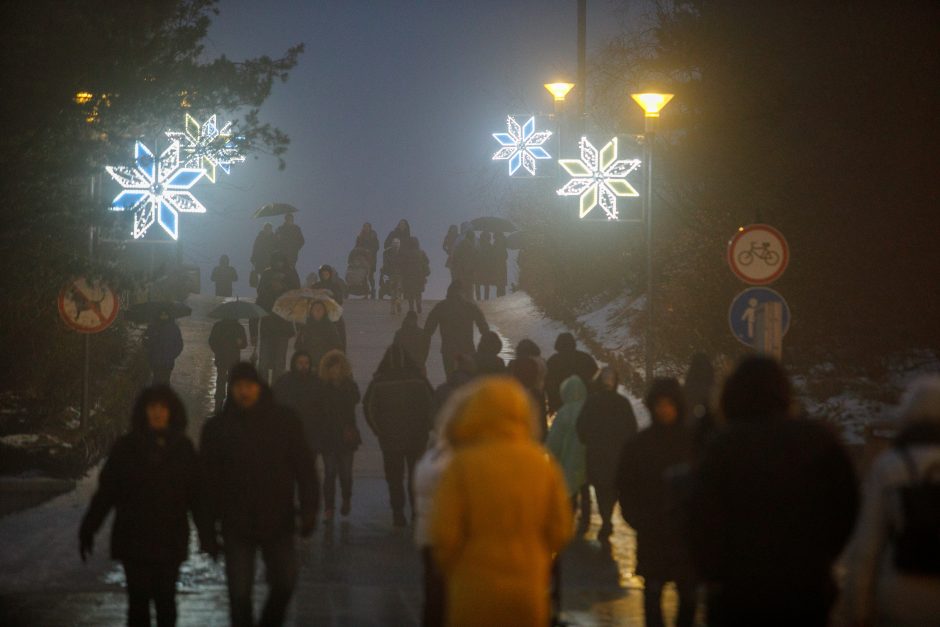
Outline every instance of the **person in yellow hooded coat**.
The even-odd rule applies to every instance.
[[[498,376],[479,379],[462,409],[447,426],[448,438],[454,448],[453,458],[442,475],[434,499],[431,521],[431,544],[447,583],[446,625],[453,627],[486,625],[490,627],[544,627],[550,620],[549,590],[552,555],[561,550],[573,534],[572,514],[562,474],[557,464],[535,440],[535,414],[527,392],[511,378]]]

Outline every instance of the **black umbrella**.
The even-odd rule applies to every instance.
[[[496,216],[485,216],[474,219],[469,223],[474,231],[483,231],[508,233],[516,231],[517,227],[508,219]]]
[[[508,250],[520,250],[531,244],[534,238],[533,233],[529,231],[517,231],[506,236],[506,242]]]
[[[253,303],[245,301],[236,300],[223,303],[216,307],[208,314],[210,318],[219,319],[241,320],[243,319],[260,318],[268,315],[268,312],[261,307]]]
[[[129,321],[137,323],[148,323],[158,318],[161,313],[166,312],[172,319],[189,316],[192,312],[191,308],[181,303],[166,301],[149,301],[133,305],[125,311],[125,318]]]
[[[253,217],[258,218],[278,216],[298,212],[299,210],[292,205],[284,203],[268,203],[256,211]]]

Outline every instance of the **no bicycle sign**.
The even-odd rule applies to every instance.
[[[98,281],[88,281],[84,276],[71,281],[63,287],[58,298],[58,308],[61,318],[69,327],[78,332],[91,334],[103,331],[113,323],[119,311],[119,301],[115,293],[106,285]]]
[[[789,250],[787,242],[782,233],[775,228],[765,224],[755,224],[740,228],[728,245],[728,262],[733,272],[744,282],[753,285],[766,285],[772,283],[782,276],[788,264],[789,258]]]

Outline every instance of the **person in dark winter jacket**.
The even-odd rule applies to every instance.
[[[479,376],[502,374],[506,373],[506,366],[504,361],[499,355],[503,348],[502,339],[493,330],[482,334],[474,357],[476,364],[476,371]]]
[[[94,536],[113,507],[116,513],[111,532],[111,557],[122,562],[126,577],[128,601],[128,626],[150,625],[150,601],[154,602],[158,625],[174,625],[176,620],[176,584],[180,566],[187,556],[189,529],[188,512],[198,521],[199,493],[197,456],[192,443],[185,435],[186,417],[182,400],[167,386],[161,385],[143,390],[136,400],[131,421],[131,431],[117,440],[99,476],[99,486],[83,519],[80,530],[80,554],[83,562],[92,551]]]
[[[311,305],[309,317],[300,332],[297,342],[299,348],[309,353],[315,372],[319,367],[320,361],[326,353],[332,350],[342,350],[342,341],[338,332],[337,325],[328,318],[326,306],[323,302],[315,302]]]
[[[240,361],[241,350],[247,346],[247,337],[243,326],[238,320],[225,319],[215,322],[210,332],[208,343],[214,355],[216,368],[215,412],[219,412],[227,393],[227,382],[230,369]]]
[[[496,261],[493,255],[493,248],[492,233],[485,231],[480,234],[478,245],[478,262],[476,270],[475,279],[477,285],[476,290],[477,300],[488,300],[490,297],[490,285],[495,286]]]
[[[295,267],[299,256],[299,252],[305,243],[300,227],[294,223],[294,215],[289,213],[284,216],[284,222],[276,231],[278,250],[284,254],[286,260],[290,267]]]
[[[180,329],[168,311],[160,311],[155,321],[151,322],[144,334],[143,341],[152,375],[152,385],[169,384],[172,371],[176,360],[183,351],[183,341]]]
[[[386,249],[390,247],[393,240],[398,239],[401,245],[404,245],[407,240],[411,237],[410,225],[407,220],[401,219],[394,229],[386,236],[384,243],[384,248]]]
[[[253,266],[254,271],[258,276],[266,269],[272,265],[271,257],[278,249],[278,242],[271,223],[266,223],[255,239],[250,260]]]
[[[274,398],[276,402],[290,409],[300,418],[306,442],[314,460],[322,453],[324,432],[321,402],[322,390],[317,368],[314,364],[309,353],[304,350],[297,350],[292,357],[289,371],[278,378],[273,387]]]
[[[294,332],[292,324],[276,315],[268,315],[260,320],[261,343],[259,359],[259,369],[267,382],[269,371],[271,379],[276,379],[283,372],[287,356],[287,345]],[[287,261],[283,253],[277,252],[271,256],[271,266],[262,273],[258,285],[256,304],[271,314],[277,298],[288,291],[300,288],[300,281],[296,271]]]
[[[473,329],[475,325],[482,335],[490,330],[483,314],[476,304],[465,299],[463,295],[464,287],[458,280],[449,286],[445,300],[435,305],[430,312],[425,322],[425,331],[430,339],[440,326],[441,342],[441,350],[445,374],[446,376],[455,366],[455,358],[457,354],[471,354],[475,352],[474,345]]]
[[[548,427],[546,395],[541,383],[543,376],[541,369],[544,363],[540,364],[537,358],[526,356],[522,357],[518,356],[509,364],[509,374],[518,381],[526,390],[530,394],[536,414],[538,431],[535,435],[538,441],[544,441],[548,433]]]
[[[474,286],[476,269],[479,262],[479,258],[474,231],[467,231],[460,236],[451,259],[451,271],[454,278],[454,283],[460,282],[462,296],[469,301],[474,299]]]
[[[214,268],[211,274],[211,280],[215,285],[215,295],[223,297],[231,297],[233,293],[232,287],[234,282],[238,280],[238,276],[235,268],[230,265],[230,261],[228,255],[222,255],[219,260],[219,265]]]
[[[611,517],[617,498],[616,478],[621,452],[626,442],[637,434],[638,426],[630,401],[618,393],[619,377],[614,368],[606,367],[598,375],[596,392],[589,396],[577,421],[577,433],[586,448],[587,480],[594,488],[602,524],[597,537],[602,541],[607,540],[613,532]]]
[[[418,324],[418,318],[417,313],[413,311],[409,311],[405,316],[401,326],[395,335],[394,341],[402,346],[413,360],[421,367],[422,371],[426,373],[426,363],[429,351],[429,344],[428,337],[424,330]]]
[[[596,361],[588,353],[578,350],[574,336],[570,333],[565,332],[558,335],[555,344],[556,353],[548,359],[545,385],[548,402],[548,408],[550,413],[557,411],[561,404],[560,391],[560,385],[564,380],[573,375],[578,375],[586,385],[590,385],[598,369]]]
[[[416,311],[420,314],[422,310],[422,299],[427,279],[430,274],[430,267],[428,257],[420,247],[420,243],[416,237],[410,237],[403,245],[400,261],[401,263],[403,297],[408,301],[409,311]]]
[[[231,396],[221,413],[207,420],[202,432],[200,458],[208,508],[203,529],[205,546],[218,547],[218,531],[223,541],[230,608],[230,622],[233,627],[253,626],[252,591],[255,578],[255,559],[260,548],[265,565],[269,590],[259,625],[282,625],[295,583],[298,569],[294,544],[296,493],[300,506],[300,534],[307,537],[315,530],[318,499],[317,468],[305,440],[300,419],[289,409],[276,403],[270,390],[251,364],[241,363],[232,368],[230,379]]]
[[[373,229],[371,223],[366,222],[357,236],[355,246],[357,248],[362,248],[371,252],[371,263],[368,278],[370,289],[370,297],[374,299],[376,290],[375,275],[377,264],[377,259],[379,248],[379,243],[377,235]]]
[[[505,296],[508,282],[507,262],[508,258],[508,246],[505,234],[501,232],[494,233],[492,253],[494,268],[494,278],[497,297]]]
[[[644,398],[652,420],[651,426],[627,441],[622,450],[616,480],[623,518],[637,533],[637,571],[645,580],[644,604],[647,626],[663,626],[660,601],[662,588],[667,581],[675,582],[679,597],[679,613],[676,623],[678,627],[692,627],[695,611],[695,586],[687,549],[675,510],[678,499],[671,488],[670,474],[688,464],[691,457],[691,442],[684,424],[685,412],[684,401],[678,381],[672,378],[656,378]]]
[[[823,424],[792,418],[790,385],[785,371],[776,361],[765,357],[752,357],[744,359],[725,383],[720,406],[729,425],[712,440],[693,476],[689,508],[690,540],[694,565],[708,587],[708,625],[716,627],[746,625],[824,627],[837,591],[830,571],[852,532],[858,506],[856,478],[851,461],[835,435]]]
[[[356,406],[360,400],[360,391],[353,378],[350,365],[345,355],[338,349],[325,354],[319,365],[320,393],[320,411],[323,430],[321,444],[324,462],[324,520],[331,521],[334,515],[337,478],[340,484],[342,500],[340,512],[345,517],[351,512],[353,456],[361,441],[356,422]]]
[[[414,500],[412,490],[412,474],[417,461],[426,450],[429,434],[433,426],[432,405],[433,389],[418,366],[401,346],[393,343],[386,351],[365,394],[363,407],[367,423],[378,438],[382,452],[392,511],[394,526],[405,526],[407,522],[404,514],[405,498],[404,482],[406,471],[409,499],[414,513]]]
[[[320,289],[329,290],[332,298],[337,304],[342,305],[346,296],[347,287],[345,283],[331,265],[325,264],[318,269],[318,280],[310,286],[314,289]],[[341,316],[334,323],[340,342],[339,350],[345,351],[347,341],[345,320]]]

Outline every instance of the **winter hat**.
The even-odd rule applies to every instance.
[[[940,375],[933,374],[922,376],[913,381],[909,386],[902,397],[899,407],[899,419],[906,424],[917,422],[925,422],[940,423]]]
[[[229,377],[229,385],[232,386],[238,381],[243,380],[249,380],[263,385],[263,382],[254,366],[250,363],[246,362],[241,362],[232,367]]]

